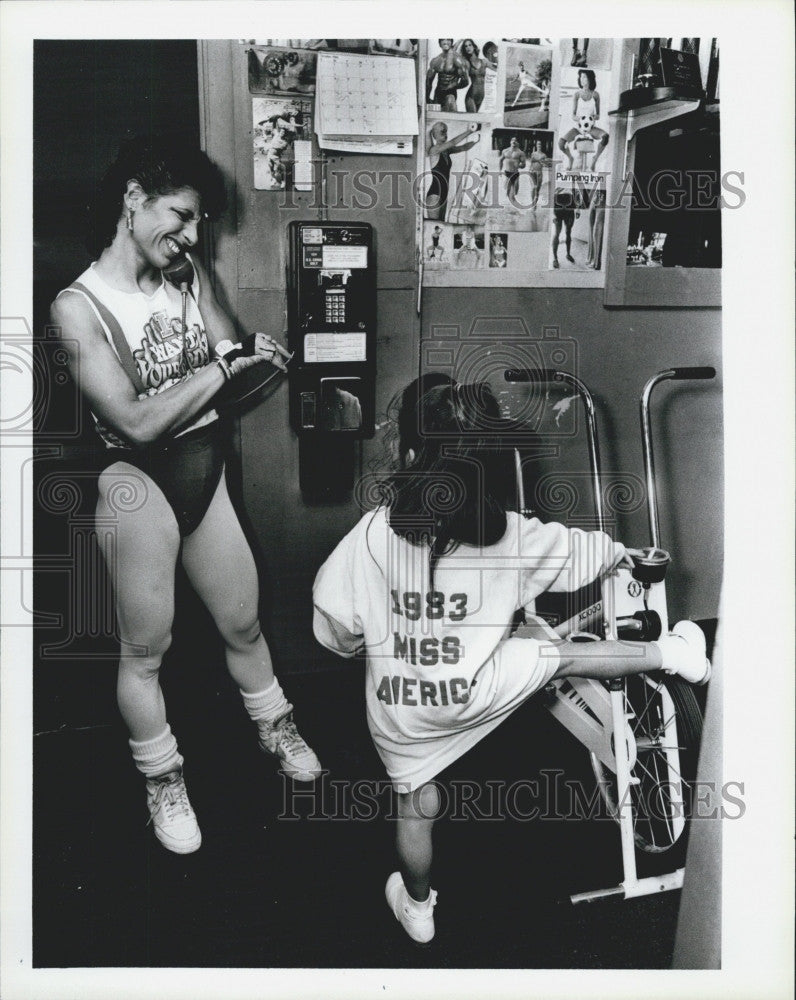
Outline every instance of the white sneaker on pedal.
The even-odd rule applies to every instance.
[[[319,759],[298,732],[291,711],[280,718],[272,721],[260,720],[257,723],[261,748],[266,752],[277,757],[281,763],[281,770],[290,777],[299,781],[313,781],[320,777],[323,772]]]
[[[419,902],[410,897],[406,889],[400,872],[394,872],[389,876],[385,888],[387,902],[396,917],[412,940],[422,944],[428,943],[433,939],[435,932],[433,909],[436,904],[437,894],[436,890],[430,890],[428,900]]]
[[[201,835],[195,814],[190,804],[183,776],[181,770],[175,770],[154,778],[148,778],[146,783],[148,808],[156,837],[165,848],[179,854],[187,854],[198,850],[201,844]]]
[[[705,635],[696,623],[686,620],[675,624],[670,634],[657,641],[663,657],[663,671],[676,675],[693,684],[703,685],[709,681],[712,671],[711,665],[706,656],[706,642]]]

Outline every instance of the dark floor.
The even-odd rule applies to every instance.
[[[210,641],[194,629],[195,647],[189,651],[179,635],[162,673],[171,722],[186,760],[185,775],[205,840],[199,852],[182,858],[163,850],[148,827],[143,782],[133,767],[113,701],[115,669],[110,661],[36,668],[37,701],[47,705],[38,722],[59,716],[76,720],[67,728],[39,726],[34,748],[34,967],[229,967],[664,968],[672,957],[679,892],[626,902],[608,901],[572,906],[569,893],[616,885],[621,879],[618,830],[611,819],[486,819],[491,804],[485,791],[472,803],[437,824],[435,836],[436,938],[428,950],[413,946],[385,906],[382,887],[394,864],[389,796],[354,782],[385,780],[366,730],[362,668],[352,666],[284,679],[301,728],[330,772],[313,797],[291,800],[290,788],[257,748],[254,731]],[[587,797],[594,787],[585,753],[535,698],[445,774],[445,789],[489,788],[496,803],[513,784],[517,810],[526,815],[549,799],[526,782],[554,783],[556,770],[581,783]]]

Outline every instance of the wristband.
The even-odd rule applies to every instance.
[[[229,364],[241,357],[255,354],[256,334],[249,334],[240,344],[235,344],[231,341],[227,339],[222,341],[217,344],[215,349],[216,359],[223,359]]]
[[[223,355],[216,358],[215,361],[217,365],[222,372],[226,381],[232,380],[232,372],[228,362]]]

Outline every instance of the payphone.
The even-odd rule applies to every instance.
[[[372,227],[364,223],[297,221],[289,223],[287,289],[288,315],[288,345],[294,356],[290,366],[290,421],[300,440],[300,475],[302,492],[309,497],[334,499],[345,494],[353,484],[354,441],[374,435],[375,415],[376,275]]]

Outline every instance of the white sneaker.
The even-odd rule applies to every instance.
[[[686,620],[675,624],[670,634],[657,641],[663,657],[663,669],[666,673],[675,674],[691,683],[700,685],[707,684],[712,672],[711,664],[706,657],[706,642],[705,635],[696,623]]]
[[[281,763],[281,770],[290,777],[296,780],[309,782],[317,779],[323,772],[319,759],[298,732],[291,711],[280,718],[272,721],[262,720],[257,721],[261,749],[277,757]]]
[[[410,897],[406,889],[400,872],[394,872],[388,878],[385,889],[386,899],[395,916],[413,940],[424,945],[433,939],[435,932],[433,909],[436,904],[437,894],[436,890],[430,890],[428,899],[424,902],[419,902]]]
[[[197,851],[201,844],[201,835],[195,814],[190,804],[181,770],[175,770],[154,778],[147,779],[147,804],[156,837],[164,847],[178,854],[186,854]]]

